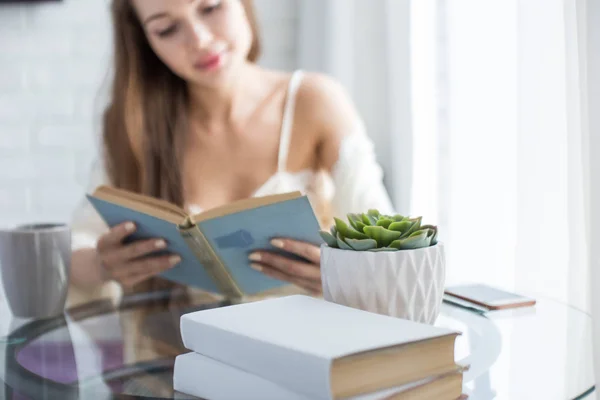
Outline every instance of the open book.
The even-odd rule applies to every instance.
[[[320,226],[307,197],[297,192],[254,198],[239,201],[195,215],[188,215],[183,209],[165,201],[107,186],[100,186],[87,198],[110,227],[127,221],[135,222],[137,230],[128,238],[128,242],[142,239],[161,238],[167,240],[167,248],[154,254],[173,253],[181,256],[182,262],[172,269],[164,272],[160,276],[170,280],[235,299],[283,286],[288,284],[269,277],[250,268],[248,255],[255,250],[266,250],[293,258],[300,258],[274,248],[269,241],[275,237],[288,238],[320,245],[322,240],[319,234]]]

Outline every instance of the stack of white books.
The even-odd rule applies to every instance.
[[[180,321],[183,344],[190,352],[176,358],[174,370],[174,390],[180,393],[210,400],[229,400],[252,399],[271,400],[349,399],[356,400],[379,399],[422,399],[453,400],[461,398],[464,367],[455,363],[455,342],[458,332],[396,318],[375,314],[307,296],[295,295],[185,314]]]

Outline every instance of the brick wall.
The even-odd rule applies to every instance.
[[[33,221],[67,221],[75,205],[83,195],[90,163],[95,155],[97,136],[99,132],[98,117],[104,103],[102,86],[110,62],[111,28],[108,14],[109,0],[64,0],[56,2],[27,5],[0,5],[0,227]],[[296,62],[295,32],[296,28],[296,0],[255,0],[265,47],[262,65],[291,70]]]

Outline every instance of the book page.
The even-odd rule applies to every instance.
[[[288,193],[265,196],[240,200],[232,203],[196,214],[191,217],[192,221],[196,223],[239,212],[256,208],[263,206],[286,201],[301,197],[301,193],[297,191]]]
[[[93,197],[117,204],[121,206],[131,208],[155,217],[163,219],[176,224],[182,224],[187,216],[187,213],[179,207],[166,201],[135,193],[128,191],[107,186],[100,186],[93,192]]]
[[[283,237],[298,240],[320,246],[323,241],[319,234],[319,223],[307,198],[303,196],[289,200],[270,204],[202,221],[198,225],[215,253],[225,266],[243,292],[248,295],[253,295],[289,284],[269,277],[251,268],[248,256],[251,252],[258,250],[265,250],[294,258],[298,258],[275,248],[270,244],[270,240],[276,237]]]

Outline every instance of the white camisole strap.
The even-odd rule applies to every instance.
[[[291,133],[293,125],[296,100],[296,94],[300,85],[303,75],[303,71],[299,70],[294,72],[289,83],[281,130],[280,137],[278,160],[278,172],[284,172],[286,168],[291,138]]]

